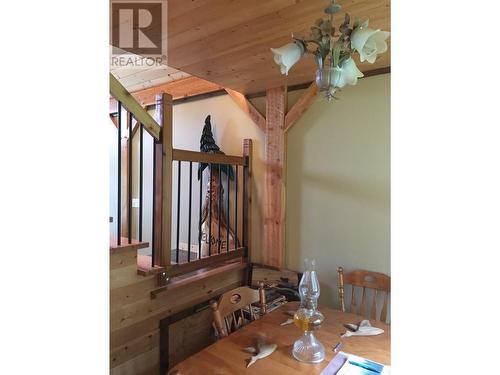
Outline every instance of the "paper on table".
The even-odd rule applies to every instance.
[[[371,326],[370,322],[367,320],[363,320],[359,325],[358,329],[355,331],[347,331],[340,337],[361,336],[367,336],[378,335],[384,333],[383,329]]]
[[[342,352],[338,352],[337,354],[322,371],[320,375],[333,375],[338,373],[338,372],[347,360],[347,356],[346,354]]]
[[[377,374],[386,375],[390,375],[390,367],[364,358],[343,352],[339,352],[321,373],[320,375],[372,375]],[[364,368],[364,367],[373,369],[373,371]],[[357,363],[357,365],[349,363],[351,362]]]

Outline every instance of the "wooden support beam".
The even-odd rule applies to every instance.
[[[223,87],[219,85],[197,77],[191,76],[167,83],[138,91],[132,93],[132,96],[143,106],[155,104],[155,98],[157,94],[166,93],[170,94],[173,100],[175,100],[200,95],[221,90],[223,90]]]
[[[266,160],[264,202],[264,207],[263,214],[264,218],[263,263],[273,266],[281,268],[283,264],[284,252],[285,186],[285,174],[286,140],[284,128],[285,126],[285,115],[287,107],[287,90],[284,86],[267,90],[266,99],[266,120],[265,143],[265,154]]]
[[[252,103],[248,101],[244,95],[238,92],[228,88],[224,89],[231,97],[234,101],[252,120],[262,131],[265,131],[266,125],[266,121],[264,117],[255,107]]]
[[[309,107],[314,101],[319,90],[315,82],[313,82],[306,90],[302,95],[300,99],[296,102],[290,111],[286,114],[285,119],[285,126],[284,131],[287,132],[295,123]]]
[[[224,88],[217,84],[192,76],[145,89],[137,91],[131,93],[131,95],[140,105],[144,107],[156,104],[156,95],[163,93],[167,93],[171,95],[173,101],[185,99],[204,95],[217,92],[223,92]],[[109,113],[115,113],[117,110],[117,103],[114,98],[110,98],[109,109]]]

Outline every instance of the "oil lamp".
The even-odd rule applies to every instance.
[[[303,334],[294,344],[292,354],[298,361],[309,363],[318,363],[324,360],[325,356],[325,349],[322,343],[314,336],[314,331],[318,329],[324,320],[324,316],[317,308],[317,302],[320,295],[320,287],[315,269],[315,259],[310,260],[305,258],[305,269],[299,285],[299,292],[301,300],[300,306],[294,316],[294,322],[297,327],[302,330]]]

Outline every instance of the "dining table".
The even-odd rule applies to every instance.
[[[320,374],[337,353],[332,349],[340,342],[340,351],[360,356],[385,365],[390,365],[390,325],[374,320],[370,320],[371,325],[385,330],[382,334],[371,336],[360,336],[340,337],[347,331],[343,324],[357,324],[365,318],[359,315],[319,306],[319,310],[325,318],[321,326],[314,333],[319,340],[325,347],[326,354],[324,359],[321,363],[313,364],[299,362],[292,356],[292,349],[294,341],[301,337],[302,333],[295,324],[280,325],[290,317],[289,312],[298,309],[298,302],[289,302],[225,337],[179,363],[169,370],[168,375],[194,375],[199,374],[208,375],[215,374],[219,375],[240,374],[269,374],[273,375],[282,374]],[[256,346],[257,340],[264,340],[270,344],[277,344],[277,349],[269,356],[259,360],[248,368],[246,366],[251,355],[242,349],[246,347]]]

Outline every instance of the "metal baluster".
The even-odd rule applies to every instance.
[[[211,228],[212,220],[212,184],[213,170],[213,166],[214,165],[210,164],[210,172],[209,193],[209,227],[208,240],[209,242],[208,255],[211,256],[211,234],[212,226]]]
[[[189,200],[188,227],[188,248],[187,261],[189,262],[191,261],[190,256],[191,250],[190,252],[191,244],[191,221],[192,201],[192,161],[190,161],[189,168]]]
[[[143,124],[138,124],[140,133],[139,144],[139,230],[138,228],[139,241],[142,242],[143,228],[142,224],[143,218]]]
[[[177,205],[177,227],[176,254],[176,263],[179,264],[179,243],[180,223],[180,206],[181,186],[181,162],[182,161],[178,160],[178,189],[177,194],[178,198]]]
[[[218,181],[218,254],[220,254],[221,248],[221,226],[220,228],[221,220],[221,199],[222,195],[221,190],[222,186],[221,179],[221,164],[218,164],[218,172],[219,176]]]
[[[131,112],[128,112],[129,116],[128,117],[128,133],[129,137],[128,142],[128,203],[127,201],[128,207],[128,243],[131,244],[132,242],[132,183],[132,135],[133,137],[132,128],[132,122],[133,118]]]
[[[201,171],[201,164],[203,163],[199,163],[199,170],[201,174],[199,179],[200,183],[199,190],[199,223],[198,244],[199,245],[198,252],[198,259],[201,259],[201,249],[202,229],[202,200],[203,180],[203,174]]]
[[[230,251],[229,250],[230,239],[229,235],[230,219],[230,183],[229,172],[227,175],[227,187],[226,191],[227,197],[227,218],[226,225],[227,223],[226,242],[226,252]],[[232,165],[229,165],[229,168],[232,169]]]
[[[117,120],[118,124],[117,129],[118,127],[118,148],[117,146],[118,154],[118,159],[117,157],[118,165],[118,184],[117,203],[118,201],[117,210],[117,245],[120,246],[121,244],[121,118],[122,106],[120,101],[118,101],[118,118]]]

